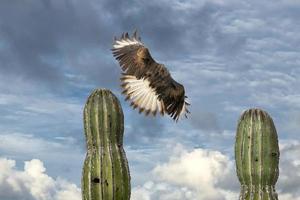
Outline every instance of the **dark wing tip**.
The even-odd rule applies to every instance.
[[[141,38],[138,34],[138,31],[136,27],[133,33],[132,37],[141,42]]]
[[[138,33],[137,29],[135,29],[132,36],[133,38],[137,39],[137,31]]]
[[[157,110],[154,110],[152,113],[153,116],[156,116]]]
[[[130,99],[130,95],[127,95],[125,99],[125,101],[128,101]]]
[[[148,116],[150,114],[151,110],[149,109],[148,108],[145,112],[145,115]]]
[[[140,108],[139,111],[139,113],[142,113],[144,110],[144,108]]]
[[[129,36],[128,32],[126,32],[124,37],[126,38],[124,39],[128,39],[129,37]]]

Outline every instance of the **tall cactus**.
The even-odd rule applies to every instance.
[[[118,100],[113,93],[108,90],[102,89],[97,89],[92,92],[87,101],[84,110],[84,127],[87,147],[87,151],[82,174],[82,200],[130,200],[130,178],[128,164],[123,147],[123,141],[124,121],[122,108]]]
[[[275,187],[279,174],[278,164],[279,162],[279,154],[278,139],[275,127],[272,119],[266,112],[259,109],[249,109],[242,114],[238,123],[235,147],[235,155],[237,175],[241,184],[240,200],[278,200],[277,193],[276,195]]]

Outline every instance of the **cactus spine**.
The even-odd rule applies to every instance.
[[[130,200],[130,178],[128,165],[125,153],[123,147],[123,141],[124,121],[122,108],[117,98],[109,90],[101,89],[97,89],[90,95],[84,108],[84,127],[87,147],[87,151],[82,174],[82,200]]]
[[[278,162],[279,164],[279,154],[278,139],[275,127],[272,119],[266,112],[259,109],[249,109],[243,113],[239,120],[236,134],[235,153],[236,167],[237,175],[241,184],[240,200],[277,200],[278,198],[275,189],[275,185],[279,175]]]

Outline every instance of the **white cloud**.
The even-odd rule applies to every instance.
[[[300,192],[299,188],[300,182],[300,161],[299,157],[300,153],[300,143],[299,141],[291,140],[285,140],[280,143],[280,173],[277,186],[277,190],[279,194],[279,199],[284,199],[293,200],[297,198],[297,200],[300,199]]]
[[[28,134],[20,133],[9,132],[5,133],[0,133],[0,149],[1,155],[7,157],[12,158],[18,161],[31,160],[29,159],[36,158],[45,161],[49,169],[50,174],[56,175],[63,173],[64,177],[77,183],[79,183],[80,178],[81,174],[81,169],[84,158],[84,153],[81,148],[76,142],[75,138],[69,137],[60,137],[53,139],[47,139]]]
[[[145,41],[151,41],[152,36],[158,35],[158,41],[178,34],[178,40],[168,44],[169,49],[175,49],[177,53],[169,58],[170,69],[174,78],[184,85],[192,105],[199,107],[201,112],[217,113],[218,126],[221,130],[233,130],[239,115],[247,108],[256,106],[263,107],[272,114],[278,128],[281,138],[300,138],[297,134],[291,135],[299,130],[300,119],[298,110],[300,104],[299,75],[299,40],[298,10],[299,1],[291,0],[282,0],[268,5],[263,1],[212,0],[214,6],[206,0],[194,1],[165,0],[157,1],[143,1],[139,5],[143,15],[139,15],[138,11],[126,14],[126,23],[116,16],[125,29],[132,29],[128,26],[138,21],[138,15],[142,21],[145,11],[157,8],[159,17],[168,16],[171,20],[153,20],[140,27]],[[17,131],[39,132],[40,137],[56,137],[73,127],[81,128],[82,122],[81,103],[83,88],[91,88],[95,85],[85,85],[92,76],[104,83],[113,77],[110,72],[106,78],[100,75],[108,73],[94,73],[95,58],[99,57],[99,51],[94,55],[94,50],[84,49],[87,53],[80,54],[78,62],[67,63],[69,69],[66,81],[71,81],[73,87],[61,85],[62,89],[74,97],[74,102],[69,96],[59,97],[60,93],[49,94],[49,90],[40,89],[40,85],[22,78],[22,70],[16,70],[14,76],[7,73],[0,74],[0,112],[1,130],[10,131],[0,138],[0,149],[2,154],[13,156],[14,159],[26,159],[30,157],[37,157],[47,163],[49,173],[55,166],[68,165],[60,173],[67,177],[67,171],[75,169],[75,175],[80,174],[81,166],[79,157],[82,153],[72,149],[77,144],[67,145],[59,138],[49,141],[30,136],[10,134]],[[194,171],[187,163],[200,162],[202,160],[209,169],[209,174],[204,174],[209,184],[206,188],[230,195],[233,189],[226,188],[223,182],[214,183],[210,178],[220,172],[211,170],[210,166],[225,166],[215,155],[207,153],[212,151],[201,149],[171,155],[172,160],[168,160],[165,146],[161,145],[155,150],[148,150],[136,153],[140,157],[130,156],[131,169],[134,180],[142,181],[133,190],[133,194],[143,194],[146,199],[169,198],[173,195],[188,199],[187,194],[197,195],[198,188],[193,188],[191,183],[204,184],[196,180],[188,180]],[[224,137],[220,134],[203,132],[182,126],[185,122],[174,125],[163,123],[167,128],[163,131],[159,129],[154,138],[151,134],[141,136],[140,131],[133,132],[137,139],[135,144],[148,143],[152,148],[162,140],[161,134],[168,131],[168,140],[203,147],[210,147],[216,150],[223,146],[229,149],[234,136]],[[281,199],[296,199],[299,182],[299,159],[290,155],[299,155],[297,144],[289,144],[290,147],[282,150],[280,175],[278,185]],[[183,169],[174,169],[174,174],[183,173],[186,177],[178,183],[166,174],[160,179],[146,180],[149,170],[160,167],[162,172],[177,165]],[[102,65],[97,65],[98,70],[111,63],[111,55],[107,50],[106,45],[101,45],[106,48],[100,50]],[[109,9],[123,6],[120,10],[133,9],[137,7],[128,8],[127,4],[114,5],[112,0],[111,7],[101,13],[110,17],[109,23],[116,15],[111,14]],[[107,29],[102,38],[110,38],[111,33],[123,30]],[[130,127],[135,130],[145,129],[144,124],[137,123]],[[236,180],[233,167],[230,173],[230,180]],[[94,5],[98,8],[106,8],[109,3]],[[183,50],[175,47],[177,43],[182,43]],[[172,22],[176,25],[174,30],[168,28]],[[60,63],[56,63],[59,69],[66,69]],[[132,137],[126,134],[129,142]],[[155,126],[152,121],[148,127]],[[81,77],[81,68],[85,71]],[[128,121],[127,127],[133,124]],[[196,156],[202,153],[201,159]],[[195,160],[187,159],[195,156]],[[183,51],[186,46],[188,52]],[[51,161],[53,167],[48,165]],[[176,26],[180,31],[176,32]],[[44,85],[43,80],[38,79]],[[196,175],[202,178],[202,174]],[[156,29],[160,32],[154,33]],[[179,32],[183,33],[181,38]],[[125,115],[129,113],[125,110]]]
[[[232,163],[228,157],[217,151],[212,151],[204,149],[196,149],[191,152],[189,152],[183,149],[180,155],[175,157],[171,157],[168,163],[163,164],[158,166],[154,169],[154,173],[159,177],[159,180],[166,181],[170,183],[184,187],[185,186],[193,190],[197,195],[198,199],[207,199],[216,200],[225,199],[222,193],[222,189],[218,188],[216,185],[228,175],[232,169]]]
[[[161,200],[173,200],[180,199],[189,200],[200,199],[215,200],[230,199],[237,198],[237,194],[236,191],[232,191],[225,186],[226,179],[233,175],[233,162],[225,155],[221,153],[221,152],[198,148],[191,151],[188,150],[181,145],[176,145],[172,154],[168,162],[159,164],[153,168],[152,173],[153,178],[144,184],[133,188],[132,194],[133,200],[141,199],[144,200],[152,200],[156,199]]]
[[[186,187],[180,187],[172,185],[166,182],[157,182],[149,181],[144,184],[144,185],[133,188],[132,193],[131,199],[134,200],[184,200],[193,200],[197,198],[194,192]]]
[[[11,200],[71,200],[80,200],[81,196],[80,189],[76,185],[65,180],[60,178],[54,179],[46,174],[46,169],[43,164],[43,162],[37,159],[34,159],[30,161],[26,161],[23,170],[16,169],[16,161],[5,158],[0,158],[0,199]]]
[[[171,153],[168,161],[162,161],[152,168],[151,172],[151,176],[147,176],[148,180],[133,187],[132,192],[132,200],[194,200],[198,199],[213,200],[227,200],[238,199],[240,186],[235,170],[235,161],[219,151],[215,151],[207,149],[199,148],[191,150],[179,144],[173,146],[173,152]],[[280,159],[280,174],[276,189],[280,199],[285,200],[299,200],[300,170],[300,161],[298,157],[300,150],[300,143],[296,141],[284,141],[280,143],[281,156]],[[150,157],[145,160],[155,160]],[[160,157],[156,153],[155,157]]]
[[[297,197],[290,194],[283,194],[279,196],[279,199],[282,200],[300,200],[300,197]]]

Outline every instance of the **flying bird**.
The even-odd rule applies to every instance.
[[[167,68],[162,64],[156,62],[152,57],[147,47],[142,43],[141,39],[137,34],[136,30],[131,37],[128,33],[123,33],[119,39],[115,37],[112,50],[113,55],[119,63],[123,72],[121,76],[121,87],[124,89],[122,93],[126,96],[126,100],[130,100],[134,109],[139,107],[139,113],[144,112],[147,116],[151,113],[155,116],[158,112],[162,115],[167,114],[171,116],[176,122],[180,116],[185,116],[187,119],[187,113],[190,113],[186,106],[190,105],[186,100],[185,91],[183,86],[172,78]]]

